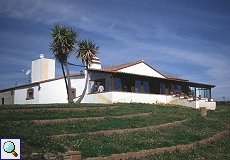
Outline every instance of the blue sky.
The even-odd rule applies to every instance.
[[[55,22],[74,28],[73,29],[77,30],[81,39],[93,39],[100,47],[100,52],[99,56],[103,66],[114,65],[142,59],[161,72],[185,78],[191,81],[217,85],[213,90],[213,97],[221,101],[225,95],[226,100],[230,100],[230,30],[230,1],[226,0],[137,0],[42,0],[1,0],[0,3],[0,72],[0,89],[22,84],[27,83],[28,79],[21,69],[28,70],[31,66],[31,61],[37,59],[42,52],[48,58],[54,58],[49,48],[49,44],[51,41],[50,32]],[[81,64],[81,61],[76,59],[73,53],[69,61],[76,64]],[[61,75],[60,68],[60,64],[56,63],[56,76]],[[71,73],[77,72],[80,68],[71,68]]]

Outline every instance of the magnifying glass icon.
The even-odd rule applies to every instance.
[[[16,158],[18,155],[15,151],[15,146],[13,142],[9,141],[8,141],[3,144],[3,148],[5,152],[13,154]]]

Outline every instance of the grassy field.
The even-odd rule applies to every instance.
[[[208,116],[204,118],[200,117],[199,111],[194,109],[176,106],[140,104],[115,104],[111,105],[89,104],[79,105],[56,104],[52,105],[13,105],[0,107],[0,137],[7,138],[22,138],[22,153],[28,155],[34,152],[40,152],[44,153],[49,152],[55,153],[59,152],[63,153],[69,150],[77,150],[82,152],[82,158],[108,156],[112,154],[131,152],[173,146],[181,144],[187,144],[201,140],[209,137],[224,130],[229,129],[230,119],[230,106],[223,104],[217,107],[217,111],[208,111]],[[188,151],[161,154],[141,158],[144,159],[230,159],[230,137],[229,135],[223,139],[203,145]],[[166,127],[143,131],[138,131],[119,134],[105,135],[95,134],[97,135],[88,135],[87,133],[112,130],[133,129],[142,127],[155,126],[176,121],[181,121],[186,120],[185,122],[179,124]],[[51,120],[60,118],[64,119],[70,118],[84,118],[76,121],[40,124],[32,123],[35,120]],[[151,114],[132,117],[118,118],[112,117],[139,113],[149,113]],[[65,137],[52,139],[48,136],[66,134],[77,134],[79,135],[72,137]],[[47,108],[83,108],[87,106],[87,110],[51,110]],[[83,119],[90,117],[103,117],[107,118],[95,120],[89,120]],[[98,109],[98,107],[106,107],[103,109]],[[12,111],[17,108],[17,112]],[[30,109],[38,109],[34,110],[27,111]]]

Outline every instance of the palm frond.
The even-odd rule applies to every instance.
[[[50,49],[54,54],[56,59],[60,62],[66,62],[68,57],[71,53],[71,52],[75,51],[75,49],[74,44],[76,43],[77,33],[77,32],[72,29],[65,26],[61,26],[60,24],[55,24],[53,28],[51,30],[51,36],[53,41],[52,41],[50,45]]]
[[[83,61],[81,62],[86,62],[87,65],[90,65],[93,57],[97,55],[95,54],[98,54],[99,46],[96,46],[95,42],[93,40],[89,39],[90,40],[80,40],[77,42],[78,46],[79,47],[77,51],[77,55],[75,55]]]

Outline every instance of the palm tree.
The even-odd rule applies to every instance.
[[[79,99],[78,99],[76,103],[80,103],[81,101],[84,97],[88,84],[88,79],[89,75],[88,74],[88,66],[90,66],[92,61],[92,58],[98,54],[99,46],[95,46],[97,45],[93,42],[95,41],[89,40],[79,40],[77,43],[79,48],[78,49],[76,53],[76,57],[81,59],[83,64],[86,66],[87,66],[85,71],[86,79],[85,86],[82,94]]]
[[[77,36],[77,32],[72,29],[65,26],[62,26],[58,24],[55,24],[53,29],[51,29],[52,42],[50,45],[50,49],[53,53],[55,57],[61,64],[63,74],[65,81],[67,92],[68,97],[68,101],[69,103],[73,103],[73,95],[71,90],[71,86],[70,77],[69,68],[67,60],[69,56],[75,49],[74,45],[77,41],[76,40]],[[65,72],[64,70],[64,66],[66,67],[67,77],[67,81],[66,78]],[[68,84],[67,82],[68,79]]]
[[[93,40],[89,40],[91,39],[87,40],[80,40],[77,42],[79,49],[78,47],[77,54],[77,58],[79,58],[83,61],[81,62],[86,64],[84,65],[91,65],[92,58],[98,54],[99,46],[96,46],[96,45]]]

